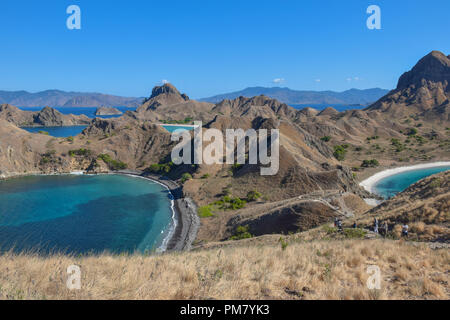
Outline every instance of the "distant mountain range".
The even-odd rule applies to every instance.
[[[218,95],[211,97],[198,100],[202,102],[218,103],[226,99],[234,99],[242,96],[251,98],[255,96],[264,95],[290,105],[314,104],[368,105],[375,102],[390,91],[378,88],[362,90],[352,89],[343,92],[325,91],[298,91],[287,88],[275,87],[270,88],[262,87],[250,87],[240,91]],[[0,91],[0,104],[8,104],[20,107],[98,107],[102,106],[109,107],[139,107],[143,102],[144,98],[128,97],[124,97],[98,93],[68,92],[57,90],[47,90],[42,92],[32,93],[25,91]]]
[[[41,107],[45,106],[54,107],[97,107],[101,106],[114,107],[118,106],[129,107],[138,107],[142,102],[144,98],[125,97],[96,93],[68,92],[57,90],[49,90],[41,92],[33,93],[25,91],[0,91],[0,104],[8,104],[20,107]]]
[[[200,101],[215,103],[217,103],[225,99],[229,99],[231,100],[241,96],[250,97],[264,95],[290,105],[309,104],[336,104],[359,105],[368,105],[375,102],[389,92],[388,90],[377,88],[361,90],[357,89],[351,89],[343,92],[325,91],[298,91],[287,88],[275,87],[270,88],[264,87],[250,87],[243,90],[235,92],[218,95],[212,97],[200,99]]]

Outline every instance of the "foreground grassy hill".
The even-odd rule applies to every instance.
[[[344,240],[340,241],[282,242],[276,245],[249,245],[152,256],[133,255],[129,256],[113,256],[106,254],[98,256],[74,257],[59,255],[44,258],[36,255],[21,255],[5,254],[0,256],[0,299],[450,299],[448,268],[450,256],[448,250],[432,250],[427,245],[388,240]],[[82,289],[70,291],[66,287],[67,276],[66,268],[73,264],[80,266],[82,273]],[[369,275],[366,268],[370,265],[377,265],[381,271],[381,290],[369,290],[366,285]]]

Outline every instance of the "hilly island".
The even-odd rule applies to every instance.
[[[42,105],[38,97],[28,93],[8,94],[8,102],[0,106],[0,298],[57,299],[450,299],[448,272],[450,228],[450,55],[432,50],[399,78],[396,88],[390,91],[379,89],[341,92],[296,92],[282,88],[255,88],[196,101],[169,83],[156,86],[146,99],[90,96],[88,100],[75,94],[50,93],[52,103],[38,111],[26,111],[17,107]],[[252,164],[245,138],[246,164],[174,164],[170,154],[178,142],[171,138],[174,127],[184,130],[194,145],[194,122],[202,122],[201,133],[215,128],[226,136],[227,129],[279,130],[279,169],[275,175],[261,175],[260,170],[265,164]],[[55,281],[65,275],[64,265],[78,264],[85,272],[86,289],[72,292]],[[63,106],[97,106],[97,115],[116,115],[112,118],[65,114],[53,108]],[[288,104],[361,104],[367,107],[339,111],[331,106],[319,111],[308,106],[297,110]],[[381,289],[369,290],[366,285],[369,275],[366,271],[368,265],[378,265],[382,271]],[[51,136],[46,127],[84,126],[79,134],[63,137]],[[137,106],[122,114],[112,106]],[[39,128],[35,134],[24,129]],[[203,150],[208,148],[209,142],[203,142]],[[269,145],[276,139],[270,135]]]

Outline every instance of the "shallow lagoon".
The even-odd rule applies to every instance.
[[[166,188],[149,180],[120,175],[76,176],[71,175],[59,176],[32,176],[12,179],[0,182],[0,245],[1,251],[12,249],[17,252],[38,250],[44,253],[55,251],[78,254],[97,253],[105,251],[117,253],[153,250],[161,247],[173,224],[170,194]]]
[[[450,166],[443,166],[439,167],[436,167],[419,169],[407,171],[392,175],[382,179],[374,185],[374,192],[387,199],[393,197],[398,193],[404,190],[416,182],[424,178],[437,173],[445,171],[450,170]]]

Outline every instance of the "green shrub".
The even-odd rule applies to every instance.
[[[77,156],[88,156],[92,155],[92,151],[88,149],[80,148],[81,149],[74,150],[70,150],[68,154],[72,157]]]
[[[48,135],[49,135],[49,132],[40,130],[41,131],[38,131],[39,134]]]
[[[233,236],[229,238],[231,239],[229,240],[240,240],[249,238],[253,238],[252,237],[251,233],[249,233],[249,228],[246,224],[246,226],[238,226]]]
[[[262,194],[260,192],[256,191],[249,191],[247,194],[247,200],[250,201],[255,201],[259,199],[260,197],[261,199]]]
[[[401,143],[399,139],[394,138],[392,139],[391,140],[391,144],[395,147],[395,151],[398,152],[400,152],[404,150],[405,148],[405,146]]]
[[[406,134],[409,136],[413,136],[417,134],[418,132],[419,131],[415,128],[412,128],[408,129],[408,130]]]
[[[326,224],[323,228],[324,231],[328,234],[332,234],[337,233],[338,229],[335,227],[331,227],[327,225]]]
[[[192,179],[192,175],[189,173],[183,173],[181,177],[181,183],[184,183],[189,180]]]
[[[346,147],[342,145],[336,145],[338,146],[334,146],[334,152],[333,154],[336,159],[340,161],[343,161],[347,152],[347,150],[348,144],[347,147]]]
[[[206,179],[210,177],[210,174],[205,174],[200,178],[202,179]]]
[[[325,136],[321,138],[320,139],[325,142],[329,142],[331,140],[331,136]]]
[[[379,139],[379,136],[370,136],[372,137],[367,137],[366,140],[369,141]]]
[[[205,205],[207,206],[202,206],[198,208],[198,213],[200,217],[205,218],[214,216],[214,214],[210,205]]]
[[[70,136],[65,139],[69,142],[73,142],[74,141],[74,137],[72,136]]]
[[[343,230],[344,232],[345,237],[351,239],[362,239],[366,236],[367,232],[366,230],[358,228],[347,228]]]
[[[421,136],[417,135],[416,134],[415,138],[419,144],[423,144],[425,142],[425,138]]]
[[[219,207],[219,209],[226,210],[237,210],[245,207],[247,202],[246,201],[239,198],[238,197],[224,196],[222,199],[215,202],[213,204]]]
[[[174,165],[173,162],[167,162],[169,163],[157,164],[153,164],[144,170],[149,173],[154,173],[158,174],[169,173]]]
[[[378,160],[374,159],[370,159],[372,160],[363,160],[361,167],[365,167],[366,168],[371,167],[375,167],[379,166],[379,164]]]
[[[288,243],[284,238],[280,237],[279,242],[280,242],[282,251],[285,251],[288,245]]]
[[[115,171],[120,170],[126,169],[127,168],[127,164],[121,161],[116,160],[112,159],[110,155],[106,154],[100,154],[98,157],[98,159],[100,159],[106,163],[110,169]]]

